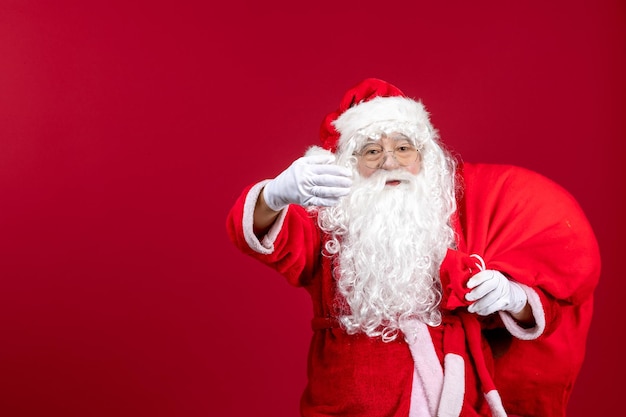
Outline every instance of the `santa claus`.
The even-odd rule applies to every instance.
[[[229,213],[228,230],[232,241],[246,253],[277,269],[293,285],[305,288],[313,298],[313,334],[309,355],[308,384],[301,400],[301,416],[508,416],[563,416],[572,386],[583,359],[585,340],[591,316],[592,296],[600,271],[597,243],[584,215],[570,195],[553,182],[537,174],[517,167],[457,163],[442,145],[423,105],[384,81],[368,78],[347,92],[336,111],[326,116],[321,129],[322,147],[315,146],[274,179],[262,181],[247,188]]]

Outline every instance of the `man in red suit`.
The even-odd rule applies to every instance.
[[[397,87],[380,80],[368,78],[347,92],[336,111],[326,116],[321,129],[322,147],[314,147],[274,179],[259,182],[247,188],[230,211],[227,225],[230,237],[241,250],[276,269],[293,285],[305,288],[312,297],[314,313],[307,386],[301,401],[301,416],[508,416],[564,416],[567,401],[584,356],[585,341],[591,316],[593,290],[599,277],[600,260],[596,240],[583,212],[569,194],[553,182],[533,172],[510,166],[458,163],[442,146],[422,104],[404,95]]]

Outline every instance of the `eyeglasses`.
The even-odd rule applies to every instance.
[[[360,156],[366,167],[373,169],[380,169],[384,164],[388,154],[392,153],[394,160],[401,166],[407,166],[412,164],[418,159],[419,151],[409,143],[405,142],[403,143],[397,144],[393,150],[385,150],[380,144],[370,144],[363,147],[356,155]]]

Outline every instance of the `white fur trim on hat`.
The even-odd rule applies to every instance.
[[[430,123],[429,116],[422,103],[405,97],[397,96],[393,97],[376,97],[369,101],[361,103],[347,110],[332,123],[340,134],[338,149],[345,148],[348,142],[361,134],[366,137],[375,134],[396,132],[402,133],[419,142],[427,140],[432,133],[433,129]]]

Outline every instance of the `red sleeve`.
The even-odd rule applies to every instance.
[[[252,224],[252,211],[257,197],[250,194],[256,185],[248,186],[235,202],[228,215],[226,225],[228,235],[231,240],[242,252],[259,260],[285,276],[290,284],[300,286],[307,284],[321,263],[319,262],[321,233],[316,224],[314,216],[299,206],[295,205],[288,206],[287,211],[269,249],[265,253],[261,253],[253,248],[246,239],[245,231],[248,227],[248,236],[251,236]]]

